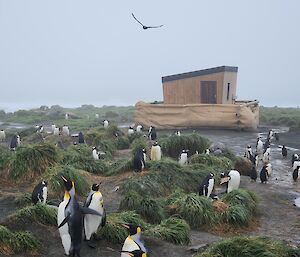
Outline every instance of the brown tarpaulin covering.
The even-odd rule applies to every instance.
[[[159,129],[195,128],[204,127],[226,128],[237,129],[249,129],[253,130],[257,129],[259,118],[259,107],[257,101],[249,102],[241,101],[234,104],[189,104],[185,105],[173,104],[150,104],[142,102],[136,103],[135,122],[147,127],[154,126]]]

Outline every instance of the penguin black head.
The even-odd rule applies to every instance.
[[[143,147],[142,152],[146,154],[146,149],[144,148]]]
[[[221,180],[220,183],[221,184],[227,183],[230,179],[232,177],[229,176],[229,172],[225,171],[226,172],[222,172],[220,175]]]
[[[121,253],[125,253],[130,256],[135,257],[145,257],[147,256],[146,253],[141,250],[136,250],[132,251],[121,251]]]
[[[94,147],[93,146],[92,150],[96,150],[98,148]]]
[[[141,232],[141,227],[130,223],[126,223],[121,225],[129,230],[129,233],[131,236]]]
[[[210,179],[214,178],[214,174],[212,173],[210,173],[209,176]]]
[[[153,146],[157,146],[158,144],[158,142],[156,140],[153,144]]]
[[[99,191],[99,188],[101,183],[97,183],[99,184],[93,184],[92,186],[92,190],[95,191]]]
[[[48,183],[47,181],[43,180],[41,183],[42,185],[47,187]]]
[[[66,190],[69,191],[73,188],[73,182],[72,181],[67,179],[63,176],[60,177],[63,179]]]

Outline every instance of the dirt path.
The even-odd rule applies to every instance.
[[[253,235],[263,235],[285,240],[294,243],[300,243],[300,209],[293,205],[295,198],[300,196],[300,182],[296,183],[292,181],[290,169],[290,157],[295,150],[299,152],[300,146],[300,134],[291,134],[287,133],[280,137],[280,142],[274,142],[271,147],[271,163],[273,167],[273,173],[271,178],[267,185],[257,182],[250,182],[249,177],[242,177],[241,186],[257,193],[260,199],[259,208],[259,228],[246,234]],[[147,246],[150,251],[149,256],[158,257],[162,256],[167,257],[190,257],[195,254],[187,248],[203,244],[209,243],[220,240],[220,237],[206,232],[191,231],[191,245],[187,247],[185,246],[176,246],[172,244],[158,240],[152,239],[146,239]],[[254,149],[257,136],[266,137],[266,129],[257,133],[213,130],[200,130],[196,132],[207,137],[214,142],[222,142],[230,149],[237,154],[242,156],[245,150],[246,145],[250,143]],[[42,255],[50,257],[63,256],[63,252],[60,239],[57,232],[54,228],[40,227],[33,225],[24,226],[29,230],[39,234],[43,242],[47,247]],[[105,199],[108,212],[113,212],[117,211],[122,196],[120,192],[110,193],[110,191],[124,179],[133,174],[125,174],[120,177],[100,178],[102,180],[102,188]],[[100,242],[97,250],[91,250],[83,243],[82,256],[87,257],[101,256],[112,257],[120,256],[119,252],[121,245],[108,244],[107,242]],[[12,201],[11,195],[3,194],[3,187],[0,191],[0,221],[3,221],[6,216],[14,211],[17,207]],[[288,159],[282,159],[281,151],[278,145],[284,144],[293,148],[289,152]],[[119,153],[118,157],[122,158],[128,153],[125,151]],[[91,180],[99,178],[90,177]],[[292,145],[288,144],[293,141]]]

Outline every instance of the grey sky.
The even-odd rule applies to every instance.
[[[300,0],[294,0],[232,0],[148,1],[133,0],[121,1],[106,1],[50,0],[46,1],[34,0],[0,0],[0,107],[17,103],[21,106],[46,104],[79,105],[89,103],[99,106],[106,104],[124,105],[133,104],[140,100],[149,101],[162,100],[162,91],[161,76],[168,75],[224,65],[239,66],[237,95],[239,99],[259,99],[262,105],[295,106],[299,105],[300,57],[300,35],[299,31],[300,17]],[[131,16],[132,11],[146,25],[166,25],[160,29],[143,31]]]

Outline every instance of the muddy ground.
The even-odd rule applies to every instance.
[[[271,163],[273,167],[273,174],[267,184],[262,184],[259,182],[250,182],[249,177],[242,177],[241,187],[256,192],[260,199],[259,206],[258,226],[250,231],[243,233],[249,235],[259,235],[268,236],[295,244],[300,243],[300,209],[294,205],[294,200],[300,196],[300,182],[293,182],[290,168],[291,164],[291,155],[295,152],[300,152],[300,133],[293,132],[280,134],[280,140],[272,143],[271,148]],[[219,236],[206,232],[193,230],[191,233],[191,246],[177,246],[163,241],[146,238],[146,244],[150,252],[149,256],[180,257],[186,256],[189,257],[196,254],[189,249],[202,244],[208,244],[221,239],[225,235]],[[259,136],[266,137],[268,128],[262,128],[257,132],[241,132],[226,130],[197,130],[196,132],[214,142],[221,142],[238,155],[242,156],[245,150],[246,145],[251,144],[254,148],[258,134]],[[8,226],[14,229],[25,229],[33,232],[36,236],[40,238],[45,246],[44,252],[41,256],[55,257],[64,255],[58,231],[54,228],[46,227],[34,224],[25,224],[15,227],[12,223]],[[21,192],[30,191],[29,187],[23,186],[13,187],[0,180],[0,223],[5,222],[5,218],[10,214],[14,212],[18,207],[13,201],[15,194]],[[118,177],[101,178],[102,182],[102,191],[108,213],[117,211],[121,197],[121,192],[118,191],[114,193],[109,192],[115,187],[119,185],[129,176],[134,176],[131,172]],[[100,242],[96,250],[92,250],[83,243],[82,254],[83,257],[90,257],[99,256],[114,257],[121,256],[118,252],[122,246],[118,245],[110,244],[106,242]],[[280,146],[284,144],[289,147],[288,159],[282,159]],[[126,156],[126,150],[118,153],[116,157],[119,158]],[[285,131],[285,129],[278,129],[279,133]]]

